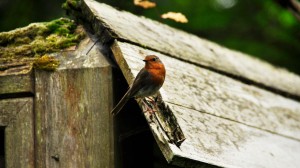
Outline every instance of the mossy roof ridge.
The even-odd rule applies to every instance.
[[[61,18],[50,22],[34,23],[31,24],[26,27],[16,29],[11,31],[5,32],[0,33],[0,63],[6,62],[11,59],[18,58],[41,56],[48,53],[56,52],[68,47],[76,45],[85,35],[82,27],[77,25],[74,21],[66,18]]]

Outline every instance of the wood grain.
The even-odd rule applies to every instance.
[[[33,108],[33,98],[17,98],[15,99],[6,99],[0,100],[0,125],[5,127],[5,153],[6,167],[9,168],[34,168],[34,141]]]
[[[140,46],[146,47],[162,53],[166,53],[171,56],[192,64],[205,67],[212,70],[240,79],[245,82],[249,83],[286,95],[300,99],[300,77],[281,68],[275,67],[265,62],[242,53],[225,48],[217,44],[188,33],[175,29],[160,23],[143,17],[139,17],[124,11],[119,11],[107,5],[99,3],[93,0],[83,0],[82,11],[85,18],[91,22],[96,32],[102,32],[100,38],[105,36],[105,40],[108,40],[107,35],[113,38],[134,43]]]
[[[237,166],[247,167],[279,167],[284,165],[276,162],[288,163],[293,167],[299,166],[299,162],[295,160],[298,156],[300,145],[300,103],[254,86],[245,84],[225,76],[163,54],[130,44],[122,42],[116,41],[112,47],[112,51],[120,55],[115,55],[122,71],[126,79],[130,81],[145,64],[141,61],[146,55],[154,54],[160,57],[166,67],[167,73],[166,80],[160,92],[165,102],[169,105],[171,110],[174,114],[183,130],[183,133],[188,135],[186,140],[180,150],[172,145],[160,145],[162,151],[170,162],[175,163],[176,158],[187,159],[178,163],[179,165],[191,159],[224,166],[233,167]],[[268,160],[275,159],[274,164],[267,163],[263,163],[264,157]],[[256,147],[255,145],[263,146],[265,144],[268,148],[265,149]],[[291,157],[282,157],[286,151]],[[216,158],[221,157],[221,153],[225,155],[224,160]],[[240,149],[245,147],[248,150],[242,152]],[[241,165],[238,161],[245,162],[245,166]],[[276,144],[268,146],[271,142]],[[250,152],[251,148],[256,150]],[[284,150],[284,146],[289,147]],[[173,156],[174,154],[182,157]],[[259,137],[268,137],[262,139]],[[256,156],[262,156],[257,159]],[[226,148],[229,144],[230,148]],[[234,160],[234,164],[230,162]]]
[[[220,166],[221,167],[227,167],[231,168],[235,167],[254,168],[260,167],[263,168],[279,168],[283,167],[296,168],[300,165],[299,157],[300,147],[300,141],[291,139],[275,134],[274,134],[239,123],[218,117],[212,115],[169,103],[170,107],[178,118],[178,121],[182,128],[187,138],[185,142],[181,146],[180,150],[173,147],[174,157],[171,163],[186,167],[190,167],[199,165],[199,163],[195,163],[194,160]]]
[[[33,87],[32,74],[33,73],[29,72],[25,74],[13,75],[9,75],[1,76],[0,74],[0,94],[6,94],[23,93],[28,92],[33,93]]]
[[[146,107],[144,101],[146,101],[150,102],[147,98],[145,99],[137,99],[138,102],[143,112],[148,123],[152,129],[151,130],[156,133],[154,133],[155,138],[163,143],[166,140],[162,140],[161,136],[165,136],[165,139],[167,139],[167,142],[173,143],[177,145],[179,147],[180,145],[185,139],[184,135],[171,111],[168,108],[161,99],[161,95],[156,95],[156,100],[157,102],[155,107],[154,105],[152,111],[156,111],[156,113],[152,115],[148,115],[147,109],[149,108],[146,104]],[[118,64],[123,72],[123,74],[130,85],[132,83],[134,78],[132,73],[133,72],[127,69],[130,69],[123,54],[123,52],[121,48],[119,48],[118,43],[114,43],[112,46],[112,51]]]
[[[110,65],[99,51],[98,46],[94,47],[88,55],[85,55],[87,47],[94,43],[89,39],[85,39],[80,45],[76,52],[72,52],[63,54],[58,54],[57,57],[61,63],[57,71],[51,72],[35,70],[35,84],[36,98],[35,96],[36,127],[37,167],[49,167],[53,168],[58,167],[100,167],[114,167],[114,146],[112,118],[110,114],[113,99],[112,94],[112,71]]]

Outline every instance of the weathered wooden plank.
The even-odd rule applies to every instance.
[[[263,131],[255,128],[249,127],[243,124],[221,118],[184,107],[168,103],[174,114],[178,117],[178,121],[182,128],[187,138],[182,144],[180,149],[173,146],[171,148],[175,155],[172,161],[173,164],[192,167],[198,165],[192,160],[196,160],[224,167],[255,168],[259,167],[262,168],[283,168],[281,167],[298,168],[300,165],[300,141],[289,139],[281,136]]]
[[[33,93],[33,84],[32,79],[30,71],[29,73],[16,75],[12,75],[2,76],[0,74],[0,94],[7,94],[20,93],[29,92]]]
[[[175,29],[152,20],[141,17],[138,17],[130,13],[123,11],[119,11],[107,5],[99,3],[93,0],[85,0],[82,6],[84,15],[93,25],[96,32],[103,32],[103,27],[108,30],[112,37],[122,40],[129,41],[136,44],[150,48],[197,65],[201,65],[236,77],[267,88],[271,90],[276,90],[282,94],[295,95],[299,100],[300,92],[300,81],[300,77],[283,69],[275,67],[263,61],[251,57],[245,54],[227,49],[219,45],[179,30]]]
[[[0,76],[17,75],[26,74],[30,72],[32,68],[32,66],[31,64],[34,60],[34,58],[18,59],[11,60],[9,61],[5,60],[5,58],[0,58],[0,63],[1,61],[0,68]]]
[[[61,63],[57,71],[53,72],[48,72],[39,70],[35,71],[35,86],[36,95],[35,99],[36,127],[37,167],[47,167],[51,168],[60,167],[100,167],[114,167],[114,151],[112,116],[109,114],[112,107],[113,96],[112,91],[112,69],[104,57],[99,51],[99,47],[94,47],[88,55],[85,55],[87,46],[94,44],[89,39],[85,39],[76,51],[67,53],[68,57],[66,59],[66,53],[58,54],[57,57]]]
[[[152,115],[150,113],[148,116],[149,110],[147,113],[147,109],[149,109],[149,105],[145,105],[144,101],[146,101],[150,102],[147,98],[145,99],[137,99],[138,102],[140,107],[141,107],[147,121],[150,126],[151,129],[154,133],[155,138],[163,143],[166,141],[162,140],[161,136],[165,136],[165,139],[167,139],[167,142],[173,143],[177,145],[179,147],[180,145],[185,139],[184,135],[177,122],[176,119],[170,110],[164,103],[161,99],[161,95],[157,95],[156,98],[156,102],[157,100],[156,106],[151,107],[153,111],[156,111],[156,113]],[[130,69],[126,63],[124,58],[123,55],[123,51],[119,48],[118,47],[116,43],[115,42],[112,48],[116,60],[123,71],[125,77],[130,85],[133,81],[133,75],[131,71],[127,70]]]
[[[118,42],[114,45],[112,50],[120,52],[126,61],[127,66],[132,69],[133,73],[136,75],[140,69],[145,65],[141,60],[145,55],[152,54],[158,55],[164,63],[167,71],[167,75],[162,91],[163,100],[169,102],[207,113],[224,118],[236,121],[254,127],[262,129],[292,138],[300,140],[300,103],[253,86],[245,84],[227,77],[179,60],[169,57],[165,55],[138,47],[127,43]],[[122,71],[131,72],[125,69],[123,61],[120,65]],[[125,75],[125,78],[130,81],[133,76]]]
[[[5,97],[5,96],[13,94],[18,95],[16,94],[23,93],[33,93],[32,69],[32,63],[34,59],[35,58],[21,59],[12,61],[8,61],[4,58],[0,58],[0,95]],[[15,97],[19,97],[17,96],[12,96]]]
[[[183,133],[190,135],[182,145],[189,144],[185,147],[180,147],[180,150],[174,146],[165,144],[156,139],[167,159],[175,164],[178,158],[178,162],[182,162],[182,158],[186,158],[229,167],[279,167],[285,164],[295,167],[299,166],[299,162],[294,159],[299,157],[300,141],[300,103],[295,101],[250,85],[245,84],[227,77],[186,62],[181,61],[159,53],[126,43],[116,41],[112,46],[112,50],[121,69],[125,77],[128,81],[132,81],[132,79],[145,64],[141,61],[147,54],[154,54],[159,56],[165,64],[167,72],[166,80],[161,92],[163,99],[170,107],[177,119],[181,121],[179,125],[184,128]],[[289,152],[290,158],[281,156]],[[279,140],[273,146],[268,143]],[[207,128],[203,128],[203,122],[210,124],[206,124]],[[217,131],[218,137],[214,134],[209,133]],[[180,157],[173,157],[174,153]],[[218,153],[226,153],[225,156]],[[272,159],[278,160],[272,163]],[[248,143],[244,146],[246,139]],[[229,144],[231,148],[226,148]],[[267,148],[262,148],[265,144]],[[259,145],[258,149],[255,145]],[[268,162],[264,162],[265,158]],[[241,160],[240,164],[237,160]]]
[[[6,99],[0,100],[0,114],[1,120],[0,122],[1,126],[5,126],[5,152],[6,168],[34,168],[34,137],[33,114],[33,98],[18,98],[16,99]]]

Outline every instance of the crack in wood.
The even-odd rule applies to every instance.
[[[202,113],[216,117],[224,119],[230,121],[244,125],[250,127],[260,130],[268,132],[272,134],[278,135],[283,137],[288,138],[293,140],[298,141],[300,142],[300,139],[282,134],[266,129],[265,129],[258,127],[248,124],[244,123],[245,122],[240,122],[236,120],[229,118],[220,116],[207,112],[206,112],[202,110],[197,110],[197,109],[182,105],[167,101],[164,102],[168,103],[178,106],[189,109],[201,112]]]

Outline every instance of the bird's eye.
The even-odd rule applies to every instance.
[[[153,59],[152,57],[152,61],[155,61],[159,58],[154,57]]]

